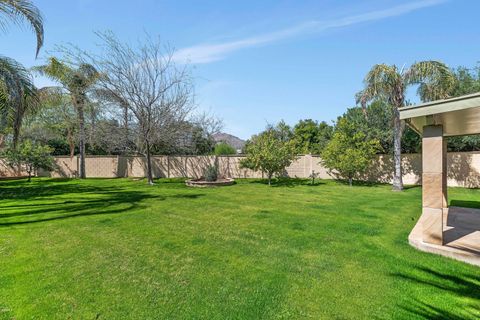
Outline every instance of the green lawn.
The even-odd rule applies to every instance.
[[[421,189],[417,187],[396,194],[387,186],[357,186],[352,188],[332,181],[322,181],[314,187],[298,180],[271,187],[256,181],[241,181],[235,186],[213,189],[189,189],[177,180],[163,180],[151,187],[140,181],[124,179],[110,180],[44,180],[27,181],[0,181],[0,319],[350,319],[474,319],[480,317],[480,268],[417,251],[407,244],[407,236],[421,213]],[[449,189],[452,201],[474,204],[480,200],[480,190]]]

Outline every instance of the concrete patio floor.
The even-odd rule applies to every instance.
[[[423,241],[423,234],[424,224],[429,224],[425,214],[422,215],[409,236],[409,243],[416,248],[422,251],[433,253],[441,255],[472,264],[480,266],[480,209],[477,209],[452,206],[444,210],[443,219],[443,241],[444,245],[439,245],[428,243]]]

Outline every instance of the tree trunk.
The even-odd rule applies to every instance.
[[[348,180],[349,180],[349,186],[352,187],[353,181],[353,180],[350,176]]]
[[[71,160],[74,156],[75,150],[75,145],[71,129],[69,128],[67,128],[67,140],[69,145],[70,155]]]
[[[123,109],[123,113],[124,129],[124,149],[124,153],[127,153],[128,148],[129,144],[129,126],[128,122],[129,118],[128,112],[128,108],[126,105],[122,105]]]
[[[79,101],[77,101],[77,108],[79,123],[79,157],[80,155],[79,164],[79,177],[80,179],[84,179],[86,178],[85,157],[85,126],[84,111],[84,107],[83,102]]]
[[[268,185],[271,186],[271,184],[272,174],[270,173],[268,173]]]
[[[15,126],[13,129],[13,136],[12,145],[14,150],[18,149],[17,148],[19,137],[20,131],[19,127]]]
[[[153,181],[152,168],[151,159],[150,148],[150,144],[148,140],[146,140],[146,155],[147,167],[146,171],[147,183],[151,185],[155,184],[154,183]]]
[[[0,150],[2,150],[4,148],[5,144],[5,135],[0,133]]]
[[[400,115],[398,107],[394,107],[394,120],[393,118],[394,125],[394,166],[393,189],[395,191],[402,191],[403,189],[402,173],[401,162],[401,145],[402,131],[401,124]]]

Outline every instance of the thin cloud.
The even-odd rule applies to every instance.
[[[450,0],[423,0],[409,3],[381,10],[372,11],[365,13],[345,17],[334,20],[326,21],[315,20],[307,22],[288,28],[278,31],[228,42],[215,44],[201,44],[181,49],[175,53],[174,57],[175,61],[183,63],[188,62],[196,64],[201,64],[208,63],[224,59],[229,54],[242,49],[257,46],[264,45],[291,38],[298,35],[309,33],[319,33],[331,29],[345,27],[357,24],[379,20],[402,15],[421,9],[438,5]]]

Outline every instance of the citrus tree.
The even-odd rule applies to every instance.
[[[240,165],[242,168],[246,168],[254,170],[259,170],[266,173],[269,185],[271,185],[271,180],[275,174],[283,174],[286,167],[290,165],[296,158],[296,150],[294,140],[284,140],[280,138],[274,128],[270,128],[258,135],[253,137],[247,144],[245,148],[246,154],[246,158],[241,160]]]
[[[36,144],[29,140],[26,140],[16,147],[7,149],[4,156],[10,166],[17,168],[22,171],[27,172],[29,182],[31,181],[31,177],[40,169],[49,170],[53,170],[55,163],[54,159],[51,155],[53,148],[45,145]]]
[[[340,177],[348,180],[350,186],[352,186],[352,182],[355,177],[365,172],[371,164],[374,156],[381,150],[380,142],[376,139],[368,139],[364,132],[358,130],[353,123],[349,122],[343,117],[338,122],[332,138],[323,151],[321,155],[323,165]]]

